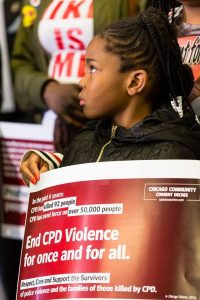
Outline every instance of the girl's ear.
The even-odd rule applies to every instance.
[[[134,96],[135,94],[139,94],[145,87],[147,83],[148,79],[148,75],[146,71],[144,70],[137,70],[130,72],[130,73],[128,77],[127,86],[127,91],[130,96]]]

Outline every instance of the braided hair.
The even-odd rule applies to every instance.
[[[151,6],[160,10],[166,13],[167,15],[171,9],[174,13],[175,6],[176,7],[181,4],[176,2],[178,1],[174,0],[153,0],[150,2],[150,6]]]
[[[166,14],[155,8],[148,8],[143,12],[133,17],[123,20],[118,21],[108,26],[106,30],[98,35],[105,40],[105,50],[118,56],[121,63],[120,72],[127,72],[127,71],[141,68],[147,71],[149,78],[153,80],[153,97],[154,97],[153,110],[164,104],[170,104],[170,101],[177,101],[177,97],[182,97],[183,101],[183,109],[186,110],[189,105],[188,96],[193,86],[194,81],[191,69],[187,66],[182,64],[182,60],[180,50],[178,45],[175,31],[171,24],[169,24]]]
[[[163,12],[167,15],[170,22],[171,23],[173,24],[175,21],[175,19],[176,9],[182,5],[181,3],[175,0],[151,0],[149,4],[150,6],[155,8],[158,9]]]

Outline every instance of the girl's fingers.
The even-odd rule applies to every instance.
[[[43,161],[43,163],[40,169],[40,173],[45,173],[43,172],[49,171],[49,167],[48,163],[47,163]],[[39,179],[38,178],[38,180],[39,180]]]
[[[40,178],[40,174],[49,170],[49,167],[47,163],[40,158],[41,157],[34,153],[31,153],[31,154],[25,161],[21,163],[20,170],[23,180],[25,183],[25,184],[29,186],[31,181],[32,184],[36,184],[37,182]]]

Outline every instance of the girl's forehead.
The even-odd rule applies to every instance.
[[[102,38],[97,36],[98,37],[94,37],[89,44],[86,50],[86,62],[96,62],[102,67],[113,65],[118,69],[119,69],[120,61],[119,57],[116,55],[107,51],[106,50],[105,48],[106,44],[105,39]]]
[[[105,53],[105,40],[97,36],[95,36],[90,42],[86,50],[86,57],[88,54],[91,55],[95,56],[103,52]]]
[[[93,37],[89,44],[87,48],[90,48],[88,49],[92,48],[101,47],[99,48],[104,49],[105,45],[105,40],[99,37],[100,36],[97,36]]]

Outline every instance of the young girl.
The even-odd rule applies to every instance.
[[[78,98],[79,86],[77,84],[84,73],[84,60],[85,50],[94,33],[98,33],[109,24],[120,18],[136,13],[139,8],[135,0],[40,0],[21,0],[22,4],[21,22],[16,37],[12,57],[12,64],[15,86],[15,96],[18,108],[22,111],[29,114],[34,122],[39,123],[44,113],[48,109],[54,112],[57,117],[55,125],[54,139],[55,149],[58,151],[62,151],[84,125],[86,121],[79,105]],[[48,122],[53,121],[48,118]]]
[[[66,149],[62,160],[61,167],[71,165],[91,162],[123,160],[174,159],[200,159],[200,127],[193,111],[188,103],[188,96],[193,86],[193,76],[190,68],[182,64],[180,51],[177,42],[176,35],[168,21],[166,15],[155,9],[151,8],[135,17],[119,21],[111,25],[103,32],[94,37],[87,48],[86,55],[86,73],[81,82],[80,103],[86,117],[92,120],[87,125]],[[39,179],[39,174],[51,168],[47,163],[46,155],[51,159],[54,155],[38,152],[29,151],[24,157],[20,169],[24,180],[28,185],[30,181],[34,183]]]

